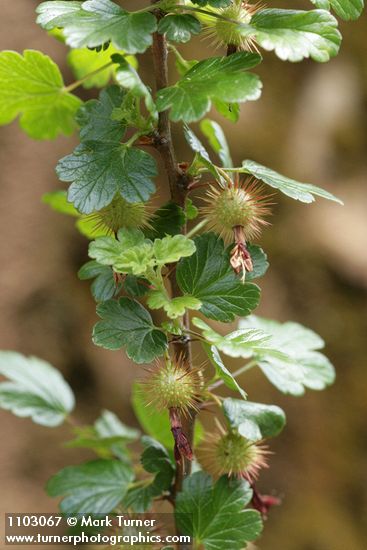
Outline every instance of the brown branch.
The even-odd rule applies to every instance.
[[[154,137],[154,143],[162,158],[167,175],[172,201],[184,208],[188,187],[193,181],[177,163],[171,132],[171,126],[168,111],[159,113],[158,129]],[[152,51],[157,91],[168,86],[168,50],[165,36],[158,33],[153,34]],[[185,336],[173,343],[174,352],[176,359],[183,361],[192,369],[192,361],[190,340]],[[182,466],[177,464],[175,484],[175,492],[181,491],[183,480],[191,471],[191,461],[182,456]],[[192,447],[194,429],[195,415],[193,410],[190,415],[182,419],[182,428],[189,443]],[[175,276],[175,269],[169,275],[173,297],[181,295]],[[189,329],[189,318],[186,313],[183,320],[184,327]],[[154,11],[158,21],[163,17],[163,13],[158,9]],[[180,545],[181,550],[190,550],[192,545]],[[158,0],[152,0],[153,5]],[[182,231],[186,233],[186,226]]]
[[[172,140],[170,120],[168,111],[159,113],[158,127],[157,132],[154,137],[154,143],[156,147],[160,152],[165,166],[169,184],[171,199],[180,206],[184,206],[187,188],[191,180],[179,166],[176,161],[176,157]],[[152,46],[154,67],[157,91],[169,85],[168,76],[168,50],[165,36],[157,32],[153,36],[153,44]],[[154,12],[158,20],[162,18],[164,14],[158,9]],[[154,3],[158,0],[152,2]]]

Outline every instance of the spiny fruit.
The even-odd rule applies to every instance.
[[[235,181],[222,187],[221,185],[211,186],[204,199],[206,205],[201,208],[201,213],[208,219],[208,227],[215,232],[221,235],[228,244],[234,241],[233,234],[236,227],[242,227],[244,235],[246,240],[250,240],[259,235],[262,227],[269,224],[262,218],[270,213],[270,207],[269,196],[263,194],[263,186],[259,185],[256,179],[248,179],[241,182],[237,179]]]
[[[160,410],[164,409],[177,408],[184,414],[188,414],[191,409],[196,409],[200,396],[201,378],[198,370],[188,368],[185,362],[180,360],[174,361],[167,359],[162,363],[160,362],[154,370],[149,371],[150,375],[144,384],[150,399],[150,403]]]
[[[266,455],[269,454],[265,447],[255,442],[251,441],[232,431],[226,432],[221,428],[216,432],[207,435],[206,440],[197,450],[197,457],[203,468],[209,473],[217,478],[224,474],[243,478],[251,482],[256,479],[261,468],[267,467]]]
[[[208,18],[206,21],[207,27],[204,32],[209,38],[213,38],[213,42],[219,46],[234,46],[239,50],[257,50],[253,31],[239,25],[249,25],[253,16],[260,8],[259,4],[252,5],[243,0],[235,0],[230,6],[216,11],[220,17],[216,18]]]
[[[88,216],[89,219],[95,222],[96,229],[99,228],[107,229],[115,233],[121,228],[141,228],[149,226],[149,207],[144,203],[129,203],[120,195],[116,195],[111,203],[97,212],[95,212]]]

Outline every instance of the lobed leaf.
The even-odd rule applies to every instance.
[[[201,319],[195,317],[191,320],[195,326],[201,329],[204,337],[209,343],[215,346],[229,356],[234,357],[239,357],[248,358],[262,353],[281,358],[286,358],[287,356],[276,348],[270,346],[271,336],[260,328],[242,328],[223,336],[215,331]]]
[[[105,143],[110,142],[114,144],[120,141],[124,135],[126,130],[126,124],[122,121],[117,121],[112,119],[112,113],[115,108],[120,106],[125,94],[118,86],[111,86],[101,91],[98,101],[94,99],[88,101],[79,109],[76,119],[80,127],[80,140],[86,142],[92,141]]]
[[[353,20],[357,19],[362,13],[364,6],[364,0],[310,0],[319,8],[328,10],[333,9],[338,16],[345,20]]]
[[[252,18],[248,28],[243,27],[242,35],[254,37],[257,43],[266,50],[270,51],[274,50],[275,54],[281,59],[296,62],[309,57],[318,62],[327,62],[338,53],[342,37],[337,28],[337,21],[331,14],[324,10],[317,10],[305,11],[297,10],[265,9],[257,12]]]
[[[72,182],[68,194],[68,198],[80,212],[87,214],[100,209],[109,204],[118,192],[127,202],[145,202],[155,190],[155,186],[152,180],[157,174],[157,168],[155,160],[151,155],[142,150],[119,143],[113,144],[107,142],[89,141],[79,145],[72,154],[60,160],[56,169],[59,179],[65,182]]]
[[[246,399],[247,395],[245,391],[240,387],[236,380],[225,366],[219,353],[217,348],[213,344],[213,346],[204,342],[202,346],[208,357],[215,369],[216,374],[216,378],[220,378],[229,389],[239,392],[244,399]]]
[[[94,87],[102,88],[107,86],[113,76],[115,77],[117,65],[111,63],[111,57],[115,54],[123,55],[124,52],[115,48],[111,43],[108,48],[98,51],[85,48],[71,49],[67,56],[67,61],[75,76],[79,80],[83,80],[82,86],[86,89]],[[137,67],[137,62],[135,56],[128,56],[126,58],[133,67]]]
[[[245,160],[242,164],[242,171],[252,175],[274,188],[277,189],[286,195],[296,200],[306,203],[310,203],[315,200],[315,196],[319,196],[326,199],[334,201],[340,204],[343,204],[341,200],[325,190],[309,183],[301,183],[280,174],[262,165],[250,160]]]
[[[183,120],[188,123],[198,120],[210,109],[212,100],[218,100],[232,103],[258,99],[261,92],[261,83],[257,75],[245,71],[257,65],[261,60],[260,55],[244,52],[225,57],[213,57],[199,62],[192,67],[175,85],[159,90],[157,94],[156,104],[159,112],[171,108],[170,116],[173,121]]]
[[[6,377],[8,381],[0,383],[0,408],[7,410],[20,417],[31,417],[35,423],[50,427],[61,425],[74,407],[75,401],[73,392],[60,373],[48,363],[35,357],[27,357],[16,352],[2,351],[0,355],[0,374]]]
[[[182,258],[191,256],[195,252],[196,248],[194,241],[181,234],[172,236],[168,235],[162,239],[155,239],[153,245],[153,252],[155,259],[157,265],[161,265],[178,262]]]
[[[214,484],[210,476],[201,471],[195,473],[184,479],[182,491],[177,494],[175,512],[177,524],[180,532],[194,537],[197,545],[201,545],[208,550],[222,550],[227,547],[233,550],[242,550],[248,542],[257,538],[261,532],[262,528],[261,516],[257,511],[244,509],[245,505],[250,501],[252,492],[247,482],[243,480],[233,479],[223,476]]]
[[[168,235],[175,235],[180,233],[182,227],[185,223],[185,214],[182,208],[170,201],[155,211],[150,221],[150,227],[144,230],[146,237],[152,240],[156,238],[162,238]]]
[[[71,135],[76,128],[75,119],[76,112],[82,103],[80,99],[65,90],[62,75],[57,65],[52,61],[50,57],[38,51],[32,50],[25,50],[23,56],[16,52],[10,51],[0,52],[0,126],[10,123],[19,115],[21,128],[33,139],[54,139],[60,134]]]
[[[46,1],[39,5],[37,9],[38,16],[37,21],[46,31],[57,27],[63,28],[66,42],[71,48],[92,47],[100,46],[110,41],[117,48],[129,53],[143,53],[152,43],[152,34],[156,29],[156,18],[150,13],[136,13],[126,11],[110,0],[88,0],[84,2]]]
[[[124,499],[124,506],[131,508],[136,512],[141,513],[145,512],[151,505],[153,497],[158,497],[170,489],[175,471],[174,466],[165,448],[157,441],[145,435],[142,439],[142,443],[145,448],[141,456],[141,464],[148,473],[156,474],[151,483],[146,486],[131,488]]]
[[[128,357],[136,363],[150,363],[157,357],[163,354],[167,347],[167,339],[164,333],[154,326],[152,319],[148,311],[140,304],[130,298],[124,297],[117,301],[111,300],[102,303],[98,305],[97,310],[98,315],[103,319],[95,325],[93,332],[93,342],[97,345],[107,349],[116,350],[125,347]]]
[[[182,292],[198,299],[203,303],[200,310],[206,317],[224,322],[233,321],[236,315],[240,316],[249,314],[258,305],[260,297],[260,289],[252,283],[243,284],[234,273],[229,261],[229,253],[225,249],[223,240],[213,233],[206,233],[195,238],[196,252],[189,258],[181,260],[177,266],[176,275],[177,281]]]
[[[106,301],[114,297],[118,293],[122,286],[116,283],[112,269],[108,266],[102,265],[95,261],[89,261],[80,268],[78,272],[78,276],[80,280],[94,279],[91,285],[91,291],[93,296],[97,302],[101,302]]]
[[[159,23],[158,28],[158,32],[162,34],[166,34],[167,39],[173,41],[183,43],[187,42],[191,39],[191,35],[199,34],[201,30],[201,23],[197,18],[190,14],[168,14]]]
[[[122,501],[134,476],[132,469],[128,465],[116,460],[107,460],[99,459],[76,466],[70,466],[63,469],[49,480],[46,488],[48,495],[52,497],[60,496],[64,497],[60,504],[61,511],[67,514],[86,513],[90,514],[109,513]]]
[[[163,308],[171,319],[175,319],[184,315],[187,309],[198,310],[202,304],[197,298],[185,295],[176,297],[170,299],[164,292],[157,290],[149,291],[147,298],[147,303],[150,309],[158,309]]]
[[[284,357],[269,354],[266,350],[259,350],[256,357],[258,365],[271,383],[284,393],[289,393],[293,395],[301,395],[305,392],[305,388],[316,390],[321,390],[333,383],[335,376],[334,368],[326,357],[318,351],[324,346],[324,342],[317,334],[297,323],[290,322],[280,323],[255,316],[251,316],[239,322],[241,330],[257,329],[265,331],[271,337],[269,345],[284,353]]]
[[[269,405],[230,398],[226,398],[223,402],[223,412],[231,428],[237,430],[244,437],[252,441],[256,441],[275,436],[279,434],[285,426],[286,420],[285,413],[281,408],[274,405]]]

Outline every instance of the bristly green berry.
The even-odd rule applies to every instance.
[[[132,203],[128,202],[120,195],[116,195],[112,202],[107,206],[98,211],[93,213],[88,216],[89,219],[95,222],[96,228],[106,228],[112,232],[117,233],[118,230],[122,228],[143,228],[149,226],[149,207],[144,203]]]
[[[244,1],[235,1],[229,6],[219,10],[214,10],[222,17],[218,18],[207,18],[207,28],[204,32],[208,37],[213,38],[214,44],[226,46],[234,46],[239,50],[257,50],[254,35],[244,33],[241,29],[240,25],[249,25],[254,14],[260,9],[258,4],[252,5]]]
[[[204,199],[207,204],[200,209],[202,214],[208,221],[208,228],[222,236],[227,243],[231,243],[234,239],[233,234],[235,228],[241,227],[247,241],[259,236],[262,227],[269,224],[262,218],[270,213],[269,207],[271,203],[268,200],[269,196],[263,195],[263,187],[255,180],[248,180],[244,182],[235,181],[231,184],[224,187],[220,186],[211,186]]]
[[[216,432],[207,435],[205,441],[199,447],[197,451],[197,458],[204,469],[214,477],[217,478],[224,474],[239,477],[247,480],[251,482],[258,477],[260,469],[267,467],[266,455],[269,453],[264,446],[260,445],[256,442],[251,441],[234,432],[226,432],[221,428]]]
[[[197,405],[200,400],[200,391],[201,381],[199,371],[195,369],[189,369],[185,362],[179,360],[175,362],[167,359],[163,363],[159,363],[155,369],[150,371],[150,375],[144,384],[152,405],[160,410],[174,408],[178,409],[184,414],[188,414],[190,410],[197,408]]]

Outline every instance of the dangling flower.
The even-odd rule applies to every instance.
[[[246,271],[253,271],[251,256],[247,248],[247,242],[260,235],[262,228],[270,224],[263,217],[269,215],[271,202],[269,202],[270,195],[265,195],[263,186],[253,177],[241,182],[237,173],[234,181],[224,187],[220,185],[210,187],[205,198],[206,205],[201,208],[201,213],[208,219],[208,228],[220,234],[227,243],[236,242],[231,252],[230,262],[234,270],[238,274],[242,272],[244,280]]]
[[[235,0],[230,6],[220,9],[211,10],[221,17],[207,17],[205,20],[207,27],[204,32],[208,37],[213,39],[213,44],[220,46],[232,46],[239,50],[254,51],[258,51],[254,34],[254,31],[250,28],[241,27],[241,25],[249,25],[253,16],[263,7],[259,3],[255,4],[251,4],[245,1],[239,0]]]
[[[253,483],[251,486],[253,494],[251,501],[253,508],[260,512],[264,519],[266,519],[269,511],[272,506],[277,506],[281,504],[280,498],[270,495],[264,495],[258,492]]]
[[[237,274],[243,273],[242,278],[244,282],[246,272],[253,272],[253,265],[252,261],[251,256],[247,248],[245,234],[242,226],[236,226],[234,229],[235,245],[231,252],[230,261],[232,267]]]
[[[95,225],[95,229],[105,229],[114,233],[116,233],[121,228],[140,228],[149,227],[150,209],[145,203],[129,203],[120,195],[116,195],[110,204],[98,211],[92,213],[85,218],[96,224]]]
[[[169,409],[169,415],[171,430],[174,440],[174,456],[177,463],[181,463],[182,456],[191,461],[193,458],[193,454],[191,446],[189,441],[186,435],[183,430],[180,413],[178,409],[173,407]]]
[[[157,367],[149,371],[151,375],[143,382],[152,405],[160,410],[174,408],[179,409],[184,415],[188,415],[191,410],[196,410],[200,399],[200,393],[201,381],[198,369],[189,369],[185,362],[179,359],[174,361],[170,359],[166,359],[163,364],[161,362],[157,363]]]
[[[203,468],[216,478],[224,474],[228,474],[228,476],[234,476],[245,479],[250,482],[257,478],[261,468],[267,467],[267,462],[266,457],[269,453],[266,447],[256,442],[251,441],[237,433],[231,431],[227,432],[220,427],[219,431],[210,434],[206,437],[206,441],[198,448],[197,457]]]

